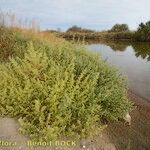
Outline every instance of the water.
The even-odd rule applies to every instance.
[[[130,42],[100,42],[98,43],[92,43],[88,44],[88,48],[93,51],[100,52],[103,57],[103,59],[107,60],[110,63],[118,68],[122,74],[127,75],[128,79],[128,81],[129,89],[138,95],[144,98],[148,101],[150,102],[150,43],[146,43]]]

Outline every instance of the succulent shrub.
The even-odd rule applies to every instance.
[[[126,113],[132,109],[132,104],[128,101],[127,94],[127,88],[126,79],[115,69],[102,60],[100,56],[91,52],[87,51],[84,47],[66,42],[54,43],[52,44],[44,43],[39,46],[37,42],[29,42],[25,48],[23,57],[11,57],[8,62],[1,62],[0,65],[0,114],[3,116],[9,116],[18,118],[21,128],[21,132],[28,135],[35,140],[49,140],[56,139],[62,136],[67,136],[80,138],[95,134],[100,130],[104,128],[103,119],[110,120],[117,120],[124,117]]]

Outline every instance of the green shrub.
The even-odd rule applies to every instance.
[[[21,126],[21,132],[28,135],[35,140],[50,140],[61,137],[59,136],[83,137],[95,134],[100,129],[104,129],[103,119],[112,120],[118,120],[118,118],[122,118],[125,114],[131,110],[132,106],[127,97],[127,91],[126,80],[118,72],[118,71],[107,64],[97,55],[87,51],[81,46],[71,44],[67,42],[54,44],[36,46],[39,44],[30,42],[27,47],[27,50],[25,50],[24,57],[18,57],[12,58],[7,62],[0,63],[0,80],[1,78],[0,87],[0,114],[3,116],[9,115],[7,116],[17,117]]]
[[[150,41],[150,21],[149,21],[145,23],[140,23],[136,33],[135,35],[135,39],[138,41]]]
[[[94,33],[95,31],[90,29],[82,28],[75,25],[73,26],[69,28],[68,28],[66,32],[70,32],[79,33]]]
[[[129,28],[127,24],[116,24],[111,28],[110,32],[129,32]]]

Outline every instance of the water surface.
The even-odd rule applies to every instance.
[[[93,51],[100,52],[103,57],[103,59],[107,60],[110,63],[118,68],[119,68],[120,72],[127,76],[128,78],[128,83],[129,87],[133,92],[142,97],[146,100],[150,102],[150,43],[145,43],[131,42],[133,43],[125,42],[101,42],[97,43],[90,43],[88,46],[89,49]]]

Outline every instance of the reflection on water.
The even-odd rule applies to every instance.
[[[140,57],[139,56],[143,58],[143,59],[147,59],[147,61],[150,61],[150,43],[133,43],[132,46],[135,52],[136,57]]]
[[[102,41],[98,43],[89,43],[88,45],[89,49],[102,53],[103,59],[107,59],[108,62],[118,67],[122,73],[128,76],[129,86],[130,89],[137,94],[146,99],[150,102],[150,43],[129,42],[128,42],[118,42]]]

